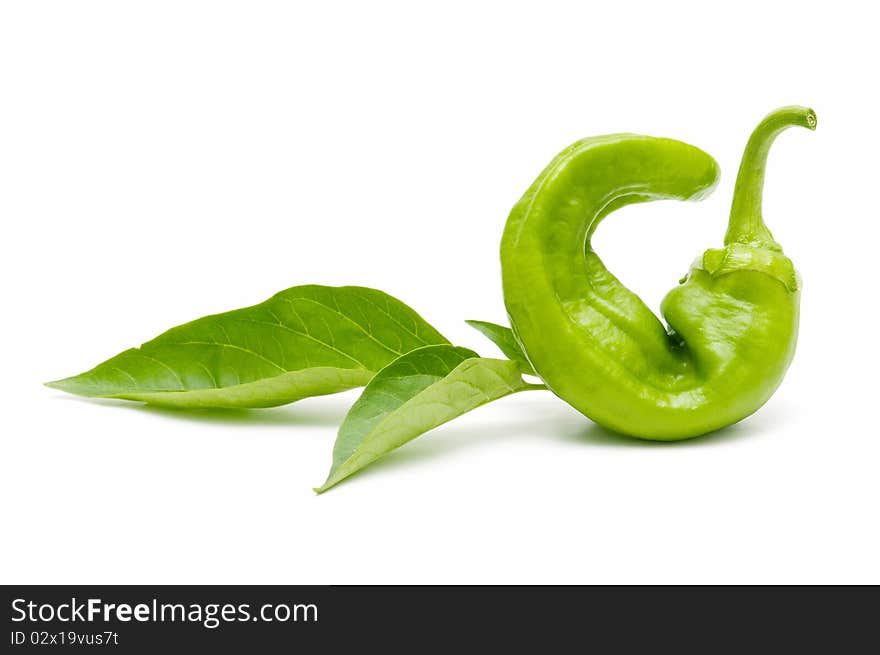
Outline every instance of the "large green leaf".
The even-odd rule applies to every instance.
[[[468,349],[443,344],[418,349],[399,357],[376,375],[350,410],[339,430],[333,453],[333,462],[327,480],[316,492],[321,493],[393,450],[424,433],[488,402],[518,391],[541,387],[524,383],[516,363],[498,359],[481,358]]]
[[[259,305],[205,317],[174,328],[137,348],[127,350],[83,374],[47,384],[78,395],[127,399],[174,407],[271,407],[310,396],[328,394],[367,384],[376,373],[399,356],[426,345],[449,342],[407,305],[380,291],[361,287],[332,287],[309,285],[286,289]]]
[[[517,363],[523,373],[531,375],[537,375],[532,366],[529,362],[515,336],[511,329],[500,325],[484,321],[472,320],[467,320],[466,323],[480,332],[494,343],[501,351],[506,356]]]

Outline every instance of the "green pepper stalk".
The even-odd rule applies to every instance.
[[[794,124],[815,130],[815,112],[803,107],[787,107],[772,112],[756,128],[748,141],[739,170],[724,248],[707,250],[692,266],[687,276],[661,302],[666,328],[641,299],[609,272],[592,248],[590,239],[599,222],[612,211],[629,204],[663,199],[696,200],[705,197],[716,186],[720,170],[712,157],[698,148],[675,140],[619,133],[581,140],[563,151],[546,168],[512,210],[503,234],[501,256],[505,303],[515,335],[535,371],[554,393],[596,422],[618,432],[647,439],[676,440],[697,436],[737,422],[758,410],[776,391],[795,353],[799,313],[799,280],[793,265],[762,221],[761,202],[766,162],[770,146],[779,133]]]

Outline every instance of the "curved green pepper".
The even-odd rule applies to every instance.
[[[770,145],[780,132],[793,125],[815,129],[816,113],[804,107],[786,107],[770,113],[751,134],[740,165],[724,248],[707,250],[692,266],[687,276],[664,299],[660,308],[668,330],[643,302],[611,274],[591,247],[591,237],[601,219],[624,205],[662,199],[696,200],[710,193],[720,172],[713,158],[696,147],[674,140],[619,133],[582,140],[560,152],[512,210],[503,235],[501,253],[505,303],[515,335],[538,375],[554,393],[596,422],[618,432],[647,439],[674,440],[697,436],[739,421],[758,410],[778,388],[795,352],[799,310],[799,280],[793,265],[762,221],[761,204],[765,166]]]

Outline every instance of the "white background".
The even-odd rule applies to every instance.
[[[310,3],[150,2],[4,2],[0,11],[0,219],[2,223],[2,417],[0,579],[3,583],[707,583],[880,583],[877,379],[878,114],[876,20],[857,3],[481,3]],[[751,129],[766,112],[782,104],[810,104],[819,113],[818,131],[790,130],[775,143],[768,171],[764,216],[804,276],[800,349],[779,393],[754,417],[705,439],[661,445],[609,436],[549,393],[512,396],[424,436],[322,497],[310,491],[327,474],[335,431],[357,391],[252,413],[187,415],[118,402],[90,402],[44,388],[40,382],[76,373],[177,323],[255,302],[302,282],[378,287],[406,301],[455,342],[495,356],[495,348],[461,321],[470,317],[505,322],[497,250],[507,211],[557,150],[584,136],[623,130],[679,138],[705,148],[722,164],[723,184],[701,204],[655,203],[624,209],[603,224],[594,243],[608,265],[654,308],[701,251],[721,243],[739,155]]]

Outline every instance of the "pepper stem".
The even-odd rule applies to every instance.
[[[751,134],[744,151],[735,186],[728,228],[724,242],[726,246],[732,243],[744,243],[777,249],[781,249],[764,223],[762,212],[762,198],[767,158],[772,143],[781,132],[792,126],[799,126],[814,130],[817,122],[816,114],[812,109],[800,106],[788,106],[776,110],[767,115]]]

